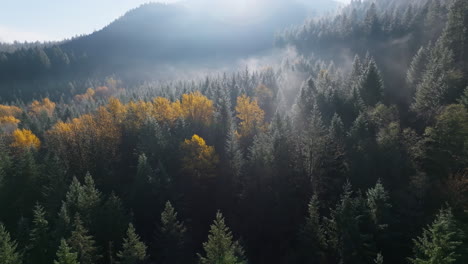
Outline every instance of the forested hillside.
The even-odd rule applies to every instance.
[[[241,69],[233,73],[212,74],[193,80],[179,80],[155,83],[143,80],[129,84],[115,76],[82,82],[90,88],[81,92],[70,83],[56,94],[63,94],[52,99],[45,94],[33,100],[20,98],[0,104],[0,263],[11,264],[148,264],[190,264],[291,263],[346,264],[365,263],[460,264],[468,262],[468,0],[378,0],[374,1],[353,1],[336,13],[276,33],[276,46],[287,51],[280,63],[257,69]],[[68,56],[58,50],[56,60],[65,63]],[[42,55],[42,48],[28,50]]]
[[[38,45],[32,44],[0,45],[0,96],[12,101],[18,97],[31,99],[48,93],[55,97],[68,92],[72,88],[86,90],[88,83],[116,75],[131,86],[142,81],[171,80],[185,77],[184,72],[199,72],[203,69],[235,68],[238,60],[268,52],[273,46],[275,32],[279,29],[302,22],[307,17],[316,16],[336,7],[337,3],[332,0],[311,0],[310,3],[297,0],[270,0],[263,10],[256,10],[247,16],[237,17],[228,17],[229,11],[221,5],[215,5],[216,10],[211,10],[213,4],[205,0],[194,0],[175,4],[148,3],[131,10],[102,29],[88,35],[80,36],[62,42]]]

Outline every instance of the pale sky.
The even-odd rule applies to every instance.
[[[27,41],[54,41],[72,37],[78,35],[91,33],[102,28],[129,10],[149,1],[155,2],[157,0],[0,0],[0,42]],[[178,0],[158,0],[158,2],[175,2]],[[350,0],[338,0],[342,2]]]

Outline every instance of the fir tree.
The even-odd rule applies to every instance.
[[[367,204],[370,210],[370,213],[375,225],[382,229],[386,228],[388,224],[386,222],[388,219],[388,210],[392,205],[388,202],[389,196],[388,192],[384,188],[384,187],[379,179],[375,186],[367,191]]]
[[[407,84],[409,91],[409,95],[411,98],[414,96],[416,89],[417,86],[421,83],[423,75],[427,66],[428,60],[427,48],[421,47],[413,58],[413,59],[409,67],[406,78]]]
[[[164,210],[161,214],[161,227],[155,235],[156,246],[154,255],[163,263],[168,264],[181,264],[187,261],[186,250],[187,245],[186,242],[186,228],[182,222],[177,219],[177,213],[168,200]]]
[[[301,240],[303,249],[306,256],[306,263],[321,263],[324,257],[326,246],[326,239],[324,229],[321,222],[319,210],[319,202],[318,198],[315,194],[310,201],[308,205],[308,214],[306,220],[306,222],[301,231]]]
[[[70,246],[78,255],[78,259],[81,264],[95,264],[100,257],[97,252],[97,248],[95,246],[95,242],[92,236],[88,234],[88,230],[84,227],[79,215],[76,215],[73,224],[74,228],[71,233],[71,237],[67,241]]]
[[[49,251],[50,247],[49,223],[45,218],[45,210],[41,205],[37,204],[36,205],[33,212],[33,223],[32,228],[30,232],[30,244],[28,248],[28,254],[30,262],[38,263],[39,264],[43,263],[45,264],[50,262],[52,257]]]
[[[135,229],[131,223],[129,225],[126,236],[123,241],[122,250],[118,252],[119,264],[136,264],[141,263],[147,258],[146,251],[147,247],[141,240],[139,236],[136,233]]]
[[[73,253],[67,243],[66,240],[62,239],[60,245],[56,254],[56,259],[53,264],[80,264],[77,259],[78,257],[77,253]]]
[[[409,259],[410,262],[414,264],[441,264],[460,263],[462,246],[464,237],[463,231],[458,226],[450,208],[445,208],[440,211],[433,223],[423,230],[423,235],[412,241],[414,242],[414,257]]]
[[[208,242],[203,243],[203,247],[205,251],[205,256],[198,255],[200,260],[199,263],[202,264],[241,264],[246,263],[243,250],[237,241],[233,242],[233,236],[230,230],[225,224],[224,218],[220,212],[216,213],[216,218],[210,229],[208,238]]]
[[[369,62],[366,66],[364,70],[362,78],[360,83],[359,90],[361,96],[364,102],[368,106],[374,106],[382,100],[384,88],[383,81],[379,70],[373,58],[371,57]]]
[[[10,235],[1,222],[0,225],[0,263],[5,264],[20,264],[22,263],[20,254],[17,251],[17,243],[11,239]]]

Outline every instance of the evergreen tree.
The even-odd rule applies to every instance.
[[[177,213],[168,200],[165,207],[165,210],[161,214],[161,224],[160,229],[155,235],[155,243],[156,245],[154,254],[160,261],[160,263],[169,264],[181,264],[187,262],[187,254],[186,250],[187,246],[186,235],[186,228],[182,222],[177,219]]]
[[[220,212],[216,213],[216,218],[211,226],[207,242],[203,243],[203,247],[205,251],[205,256],[198,255],[200,260],[199,263],[202,264],[241,264],[246,263],[243,250],[237,241],[233,241],[233,236],[230,230],[225,224],[224,218]]]
[[[135,229],[132,224],[129,224],[126,236],[123,241],[122,250],[118,252],[119,264],[136,264],[141,263],[147,258],[146,251],[147,247],[141,240],[139,236],[136,233]]]
[[[409,95],[411,98],[414,96],[416,89],[421,82],[424,73],[428,63],[428,58],[427,49],[423,47],[421,47],[413,58],[413,59],[409,67],[406,78],[407,84],[409,91]]]
[[[20,264],[22,263],[20,254],[17,251],[17,243],[11,239],[10,235],[1,222],[0,225],[0,263],[5,264]]]
[[[366,204],[361,197],[352,197],[353,194],[350,182],[344,185],[344,191],[335,209],[332,210],[330,219],[327,219],[327,233],[329,234],[328,243],[338,258],[340,263],[369,263],[375,257],[374,250],[374,245],[369,229],[370,220],[366,217],[368,214]]]
[[[384,188],[384,187],[379,179],[375,186],[367,191],[367,204],[369,208],[372,219],[375,225],[382,229],[386,228],[388,224],[388,213],[389,215],[388,209],[392,206],[389,202],[389,196],[388,192]]]
[[[326,239],[324,229],[321,222],[319,210],[319,202],[318,198],[315,194],[310,201],[308,205],[308,214],[306,220],[306,222],[301,231],[301,240],[303,249],[306,259],[304,262],[309,263],[322,263],[324,257],[326,246]]]
[[[45,217],[45,210],[41,205],[37,204],[36,205],[33,212],[33,223],[32,228],[30,232],[30,243],[28,247],[28,258],[30,262],[39,263],[37,264],[45,263],[43,264],[50,263],[52,258],[50,250],[50,245],[49,224]]]
[[[410,262],[414,264],[438,264],[463,263],[460,262],[462,255],[464,234],[462,230],[459,228],[450,208],[443,208],[439,213],[433,223],[423,230],[423,235],[412,241],[414,242],[414,257],[409,259]]]
[[[56,254],[56,259],[53,264],[80,264],[77,259],[78,257],[77,253],[73,253],[67,243],[66,240],[62,239],[60,245]]]
[[[365,67],[359,88],[360,94],[364,102],[368,106],[374,106],[381,101],[383,97],[384,87],[382,78],[379,70],[373,58],[370,58],[369,62]]]
[[[81,219],[82,216],[84,221],[87,225],[91,225],[96,216],[97,210],[101,202],[101,193],[96,188],[92,177],[88,172],[85,177],[83,185],[74,177],[70,185],[69,190],[66,195],[66,203],[68,212],[72,218],[75,214],[79,214]]]
[[[108,245],[118,243],[124,235],[128,226],[129,218],[126,213],[122,203],[121,199],[114,194],[116,193],[111,193],[98,212],[96,222],[98,227],[96,230],[96,239],[101,246],[103,244]]]
[[[75,217],[73,225],[74,228],[69,239],[68,238],[67,242],[73,250],[73,251],[77,253],[80,264],[95,264],[100,257],[95,246],[95,242],[92,236],[88,234],[88,230],[84,227],[79,215],[77,214]]]
[[[443,104],[451,97],[450,76],[451,76],[453,61],[453,53],[448,49],[442,45],[442,41],[438,41],[436,45],[432,48],[426,70],[418,86],[417,86],[413,104],[411,106],[412,110],[416,112],[422,118],[427,121],[431,121],[438,112]]]

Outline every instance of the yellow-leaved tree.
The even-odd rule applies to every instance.
[[[197,135],[193,135],[191,139],[187,139],[183,142],[181,146],[183,154],[183,170],[191,174],[197,178],[209,178],[214,176],[214,171],[219,160],[217,155],[213,146],[208,146],[203,138]]]
[[[58,155],[68,162],[69,165],[85,172],[92,169],[97,162],[112,162],[116,160],[117,156],[117,148],[120,143],[121,135],[120,128],[113,118],[111,113],[105,107],[100,107],[96,113],[84,115],[78,118],[74,118],[71,122],[66,123],[59,121],[52,129],[47,132],[47,143]]]
[[[126,106],[123,104],[122,104],[120,100],[114,97],[111,97],[108,102],[107,109],[113,118],[115,122],[119,124],[122,123],[125,117],[127,110]]]
[[[5,133],[10,133],[17,129],[18,125],[18,123],[21,121],[19,120],[13,116],[1,116],[0,119],[0,130],[4,132]]]
[[[259,106],[256,100],[253,100],[249,97],[245,95],[242,95],[237,98],[237,103],[236,107],[237,117],[240,120],[238,133],[242,138],[254,136],[258,131],[264,130],[264,112]]]
[[[52,116],[56,106],[57,105],[48,98],[45,98],[41,101],[34,100],[34,101],[30,104],[29,109],[30,114],[38,116],[39,115],[43,113],[45,113],[49,116]]]
[[[173,102],[172,103],[169,99],[162,97],[158,97],[154,99],[152,103],[153,103],[152,116],[155,117],[158,122],[166,122],[170,124],[173,124],[182,114],[181,105],[179,101]]]
[[[37,149],[40,147],[41,143],[39,139],[33,134],[31,130],[23,129],[16,129],[12,134],[13,140],[11,144],[12,147],[17,148],[22,148],[20,149],[27,148],[32,148]]]
[[[181,107],[182,113],[185,119],[190,120],[190,121],[207,125],[211,124],[213,118],[214,112],[213,102],[199,92],[198,91],[193,93],[187,94],[182,95]]]
[[[13,106],[4,105],[0,105],[0,117],[8,116],[19,117],[19,116],[22,112],[22,111],[19,107]]]

